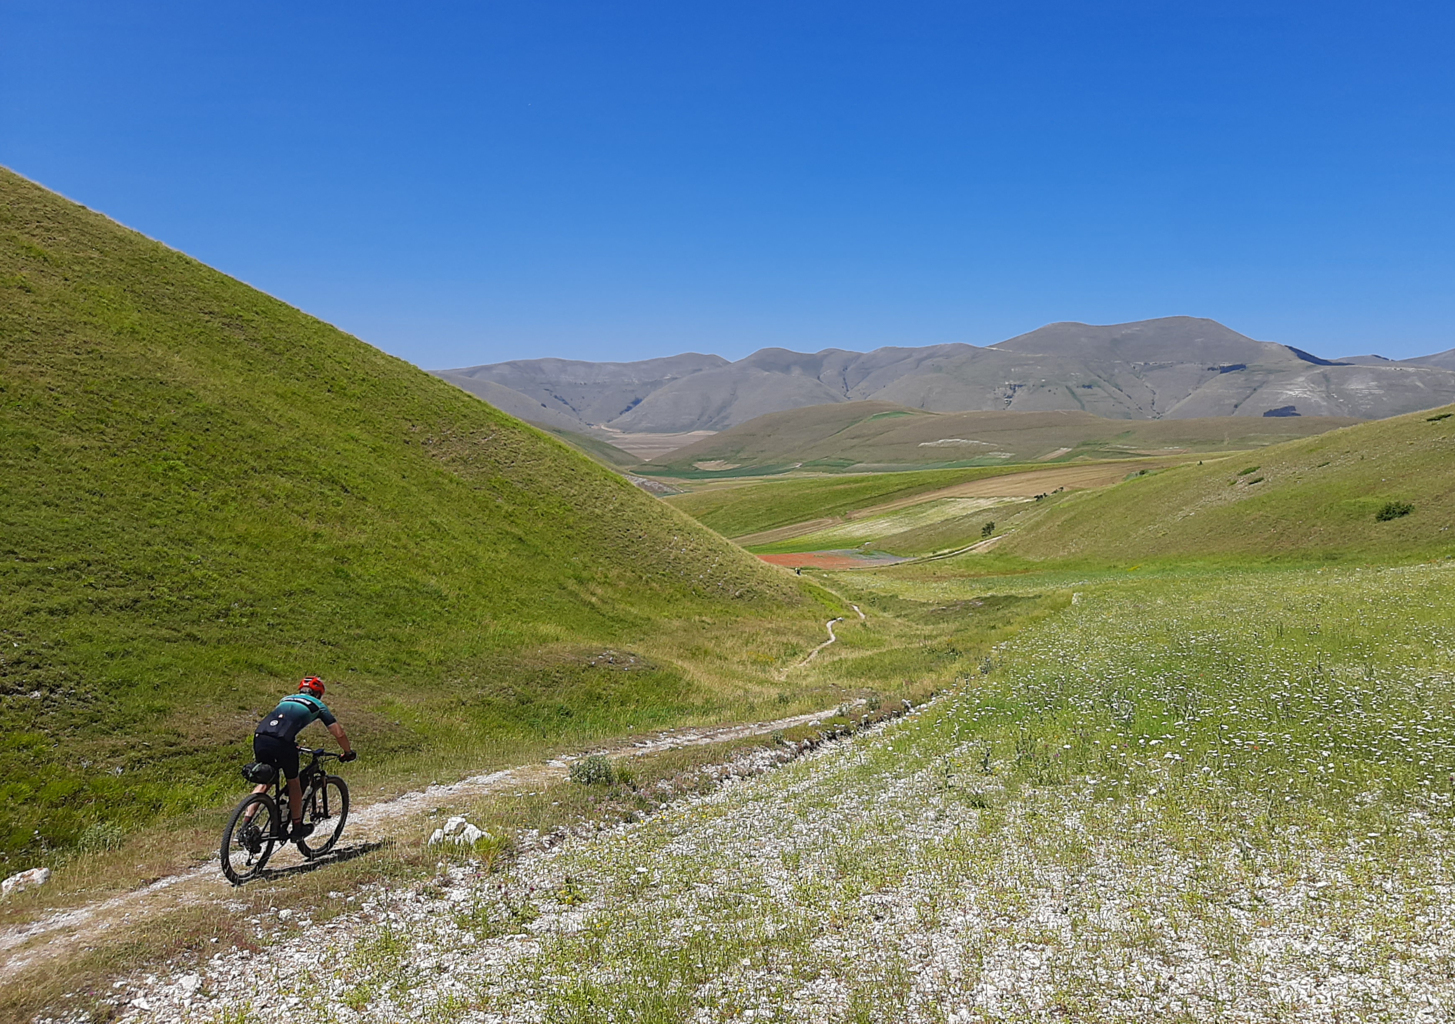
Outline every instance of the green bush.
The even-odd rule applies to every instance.
[[[600,754],[592,754],[574,762],[569,768],[569,777],[572,781],[583,785],[602,784],[609,785],[616,781],[617,773],[610,759]]]
[[[1409,515],[1415,509],[1412,503],[1401,501],[1390,501],[1383,505],[1377,513],[1375,517],[1377,521],[1383,522]]]

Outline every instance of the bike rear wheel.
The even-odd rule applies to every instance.
[[[304,820],[314,825],[314,833],[297,844],[301,852],[310,859],[326,854],[336,845],[345,826],[349,807],[349,794],[347,786],[343,779],[337,776],[329,775],[303,795]]]
[[[257,876],[263,869],[279,841],[281,819],[276,803],[266,794],[251,794],[239,803],[232,814],[223,834],[220,855],[223,873],[233,884],[237,885]]]

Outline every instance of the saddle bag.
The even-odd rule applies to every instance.
[[[243,776],[248,782],[265,785],[274,783],[278,775],[278,768],[270,764],[259,762],[252,762],[242,767],[241,772]]]

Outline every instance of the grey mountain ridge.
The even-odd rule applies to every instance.
[[[434,372],[515,416],[555,429],[657,433],[725,429],[761,415],[805,406],[870,399],[938,412],[1081,410],[1116,419],[1313,415],[1378,418],[1455,402],[1455,350],[1398,362],[1370,356],[1331,361],[1290,346],[1253,340],[1210,319],[1170,317],[1117,325],[1055,323],[987,347],[956,343],[913,348],[887,347],[864,353],[835,349],[806,353],[768,347],[735,362],[696,353],[628,363],[533,359]]]

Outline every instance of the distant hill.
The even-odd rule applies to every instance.
[[[1140,421],[1106,418],[1079,411],[934,413],[883,402],[862,401],[802,408],[766,415],[709,437],[640,468],[644,473],[701,479],[800,470],[828,472],[864,472],[940,466],[995,466],[1020,462],[1118,458],[1183,451],[1202,452],[1252,448],[1319,433],[1359,421],[1349,418],[1313,417],[1226,417]]]
[[[884,348],[866,354],[833,349],[810,354],[767,348],[731,364],[714,356],[688,355],[639,363],[605,364],[542,360],[526,360],[436,373],[526,418],[547,424],[544,415],[576,417],[578,432],[601,426],[625,432],[674,433],[695,430],[724,430],[768,413],[828,403],[874,400],[927,411],[1081,411],[1118,419],[1291,416],[1384,417],[1455,401],[1455,352],[1396,362],[1365,356],[1349,362],[1323,359],[1289,346],[1253,340],[1207,318],[1170,317],[1118,325],[1052,324],[986,348],[957,343],[918,348]],[[522,398],[488,391],[486,385],[509,388]]]
[[[1158,557],[1237,555],[1264,557],[1324,555],[1380,558],[1455,553],[1455,405],[1345,428],[1204,465],[1187,464],[1096,491],[1067,496],[1034,513],[999,544],[995,554],[1035,558],[1083,558],[1138,561]]]
[[[1455,348],[1433,355],[1418,357],[1402,361],[1405,364],[1415,366],[1427,366],[1455,370]]]
[[[514,416],[548,426],[580,431],[593,425],[607,425],[626,415],[647,396],[687,376],[729,365],[721,356],[690,354],[626,363],[601,363],[554,359],[523,360],[452,370],[434,371],[436,375],[461,387]]]
[[[695,716],[722,715],[754,687],[778,691],[769,673],[774,655],[818,636],[822,615],[784,576],[554,439],[322,322],[0,169],[0,793],[0,870],[67,846],[101,820],[132,822],[226,798],[241,786],[235,770],[257,717],[306,672],[330,679],[328,699],[361,743],[365,774],[396,757],[402,771],[451,770],[450,757],[473,763]]]

